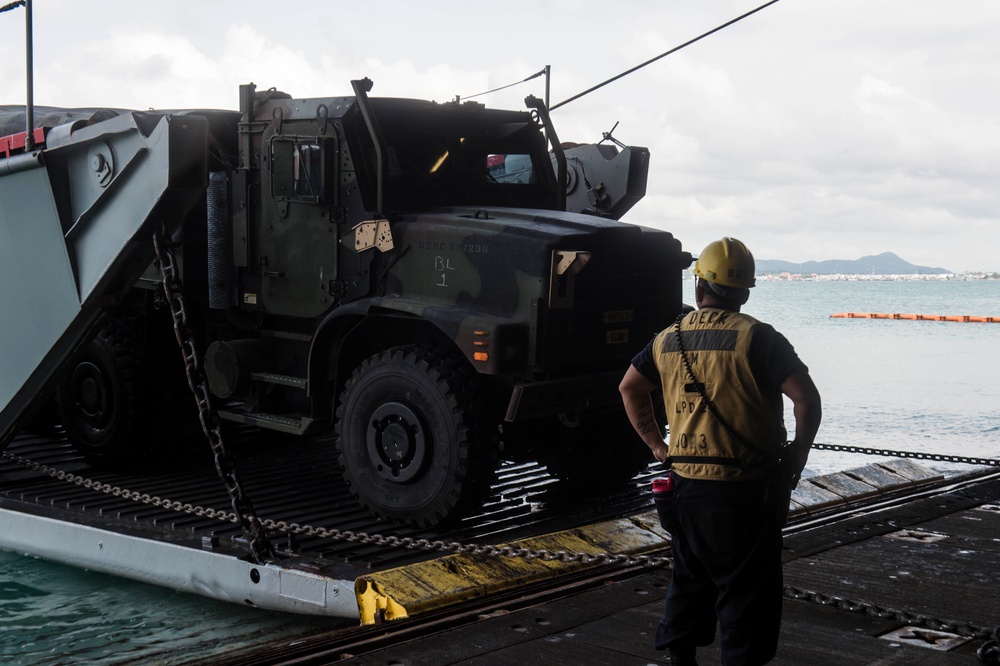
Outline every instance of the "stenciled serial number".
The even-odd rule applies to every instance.
[[[451,242],[429,241],[420,241],[417,247],[421,250],[459,252],[467,254],[485,254],[489,252],[489,245],[476,243]]]
[[[634,319],[634,314],[633,310],[618,310],[616,311],[607,311],[602,314],[604,324],[631,323]]]
[[[682,449],[692,448],[696,448],[700,450],[704,450],[708,448],[708,442],[706,436],[702,433],[693,433],[678,433],[673,441]]]
[[[624,344],[628,342],[629,329],[619,329],[615,330],[607,331],[606,336],[606,344],[610,345],[615,344]]]

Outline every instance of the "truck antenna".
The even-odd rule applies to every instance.
[[[490,94],[515,86],[528,82],[540,76],[546,76],[546,103],[548,103],[549,79],[551,71],[550,65],[546,65],[543,69],[519,81],[497,87],[489,90],[466,96],[456,95],[453,101],[458,102],[462,100],[468,100],[473,98]]]
[[[754,14],[771,5],[775,4],[779,0],[771,0],[764,4],[686,42],[665,52],[588,89],[550,107],[549,112],[553,111],[564,105],[576,100],[598,89],[630,74],[652,63],[686,47],[698,41]]]

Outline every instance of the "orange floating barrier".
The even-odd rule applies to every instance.
[[[874,313],[852,312],[842,312],[830,315],[830,318],[869,319],[889,319],[919,321],[971,322],[976,323],[1000,323],[1000,317],[988,316],[910,314],[906,313]]]

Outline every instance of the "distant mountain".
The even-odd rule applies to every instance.
[[[779,260],[756,260],[756,269],[758,274],[770,274],[787,272],[795,274],[863,274],[898,275],[927,274],[948,274],[953,272],[943,268],[919,266],[909,263],[890,251],[881,254],[863,257],[856,260],[832,260],[797,263]]]

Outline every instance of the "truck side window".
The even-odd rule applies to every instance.
[[[323,148],[319,142],[314,139],[295,137],[276,136],[271,139],[271,193],[274,198],[312,202],[317,202],[324,198]]]
[[[532,184],[536,182],[531,156],[527,154],[490,154],[487,158],[487,167],[491,178],[498,183]]]

